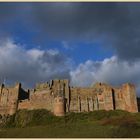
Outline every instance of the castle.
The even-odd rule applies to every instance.
[[[20,83],[18,83],[13,87],[6,87],[3,83],[0,87],[0,114],[3,115],[10,115],[15,114],[17,110],[26,109],[30,110],[37,109],[46,109],[54,113],[54,115],[59,116],[63,116],[67,112],[85,112],[97,110],[125,110],[131,112],[138,112],[137,102],[136,97],[135,88],[133,84],[128,83],[124,84],[120,87],[113,87],[105,83],[96,83],[90,87],[70,87],[69,82],[70,81],[66,79],[64,80],[51,80],[50,83],[44,83],[36,84],[35,89],[28,90],[26,91],[22,88]]]

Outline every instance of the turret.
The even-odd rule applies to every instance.
[[[54,96],[54,102],[53,111],[54,115],[59,116],[64,116],[65,114],[65,104],[64,89],[64,84],[59,81],[60,82],[57,82],[55,87],[57,88],[56,91],[55,95]]]
[[[16,83],[15,88],[18,90],[20,90],[21,86],[21,83]]]
[[[17,110],[18,102],[16,99],[13,99],[11,102],[10,110],[9,111],[10,116],[11,115],[15,114]]]
[[[65,102],[63,97],[57,96],[56,98],[55,96],[54,103],[54,110],[53,111],[54,115],[59,116],[64,116],[65,114],[65,109],[64,102]]]
[[[125,85],[124,83],[122,87],[124,99],[125,105],[125,110],[129,111],[130,112],[138,112],[137,104],[136,95],[135,86],[133,84],[127,83]]]

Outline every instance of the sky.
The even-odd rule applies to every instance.
[[[1,2],[0,5],[0,81],[10,85],[20,81],[24,87],[33,88],[36,83],[49,81],[52,79],[70,79],[70,86],[90,86],[96,82],[105,82],[114,86],[119,86],[125,82],[134,83],[136,87],[137,95],[140,96],[140,3],[125,3],[109,2],[105,3],[85,2],[84,3],[78,2],[74,3],[70,2],[43,2],[31,3],[21,2],[7,3]]]

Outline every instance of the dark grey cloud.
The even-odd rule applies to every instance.
[[[140,41],[139,37],[140,33],[140,3],[108,3],[110,2],[104,3],[85,3],[87,2],[81,3],[55,3],[48,2],[46,3],[0,3],[0,9],[1,7],[0,15],[1,21],[11,22],[16,19],[20,22],[25,23],[26,26],[30,26],[33,30],[38,30],[38,37],[34,40],[44,40],[47,38],[56,40],[75,41],[73,42],[80,41],[89,41],[93,42],[97,41],[102,42],[102,45],[111,47],[115,49],[117,54],[119,58],[126,60],[134,61],[140,59],[139,50]]]
[[[32,8],[32,13],[35,23],[44,31],[45,31],[48,36],[55,37],[55,39],[71,40],[76,41],[93,41],[93,42],[97,40],[103,43],[104,46],[110,46],[114,48],[119,58],[132,61],[139,59],[140,57],[139,53],[140,49],[139,44],[140,46],[140,41],[139,37],[140,33],[140,3],[47,3],[39,4],[37,8],[36,8],[33,3]]]

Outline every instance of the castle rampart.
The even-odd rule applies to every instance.
[[[87,112],[97,110],[116,110],[116,109],[129,111],[130,112],[138,112],[138,110],[135,90],[135,86],[132,84],[127,83],[117,88],[111,86],[106,84],[107,83],[97,83],[93,85],[90,87],[70,87],[69,82],[66,78],[65,80],[51,80],[50,83],[44,83],[36,84],[36,85],[35,89],[33,89],[26,91],[22,88],[20,83],[19,83],[12,87],[6,87],[2,84],[0,87],[0,114],[10,114],[10,115],[14,114],[17,110],[22,109],[26,109],[30,110],[37,109],[46,109],[54,113],[54,115],[58,116],[62,116],[67,112]]]

